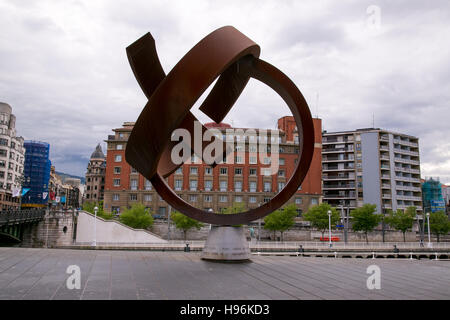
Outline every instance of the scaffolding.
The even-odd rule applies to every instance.
[[[425,212],[429,212],[444,211],[445,213],[445,202],[442,195],[442,187],[439,179],[428,178],[424,181],[422,185],[422,191],[424,208]]]
[[[50,176],[51,162],[49,159],[49,150],[50,146],[48,143],[37,141],[25,141],[24,146],[26,150],[25,156],[24,173],[24,179],[23,188],[29,188],[28,192],[22,196],[22,207],[33,207],[38,208],[47,206],[48,198],[48,185]]]

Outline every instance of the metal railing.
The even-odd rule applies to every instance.
[[[42,220],[45,215],[45,210],[10,210],[6,211],[0,211],[0,226],[9,225],[32,222]]]

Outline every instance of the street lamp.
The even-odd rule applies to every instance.
[[[213,213],[213,209],[211,208],[209,208],[208,211],[209,213]],[[209,229],[210,231],[212,227],[210,223],[209,225]]]
[[[420,246],[423,247],[423,242],[424,230],[423,219],[422,215],[417,214],[416,217],[416,218],[418,222],[420,237]]]
[[[329,224],[329,245],[330,249],[332,247],[331,236],[331,210],[328,210]]]
[[[98,208],[96,205],[94,208],[95,217],[94,224],[94,237],[93,246],[96,246],[96,228],[97,214]]]
[[[258,242],[260,241],[261,229],[261,219],[262,218],[258,219]],[[259,208],[260,207],[262,203],[260,201],[258,204]]]
[[[168,240],[170,240],[170,219],[171,211],[171,207],[169,204],[168,209],[168,217],[167,215],[168,223]]]
[[[430,224],[429,220],[430,214],[429,212],[427,213],[426,214],[427,218],[428,230],[428,247],[430,248],[432,247],[430,233]]]

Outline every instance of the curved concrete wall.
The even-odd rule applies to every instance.
[[[166,243],[167,241],[152,233],[146,230],[140,229],[134,229],[114,220],[107,220],[97,217],[96,230],[96,239],[97,243]],[[92,242],[94,239],[94,223],[95,219],[93,214],[83,211],[79,211],[79,214],[77,222],[76,239],[76,243],[83,243]]]

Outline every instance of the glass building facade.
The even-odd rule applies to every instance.
[[[50,175],[51,163],[49,159],[49,149],[50,147],[48,143],[36,141],[25,141],[24,146],[26,150],[25,155],[23,191],[27,190],[22,197],[22,207],[46,207],[49,199],[48,191],[48,187]]]

